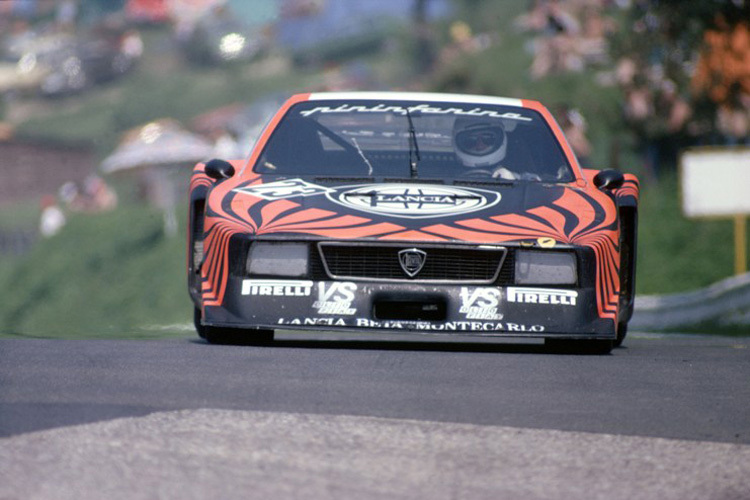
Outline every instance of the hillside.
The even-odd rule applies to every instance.
[[[184,214],[178,216],[180,234],[172,239],[163,235],[161,211],[143,206],[131,184],[115,182],[121,203],[115,212],[100,214],[71,213],[64,231],[49,239],[38,241],[25,256],[2,255],[0,261],[0,285],[5,299],[0,303],[0,335],[47,335],[53,331],[72,336],[144,337],[185,334],[178,328],[160,329],[165,326],[190,324],[193,310],[185,288]],[[317,89],[341,75],[336,68],[295,68],[275,56],[259,63],[227,69],[195,68],[164,53],[168,34],[157,30],[146,33],[145,43],[160,50],[148,51],[138,71],[107,87],[60,102],[43,102],[17,127],[20,135],[31,140],[85,143],[96,153],[95,164],[113,149],[123,131],[149,120],[170,116],[186,122],[209,109],[239,101],[248,102],[270,92],[295,92]],[[484,93],[537,99],[552,107],[562,104],[578,109],[588,122],[593,151],[590,165],[595,168],[615,167],[644,176],[632,133],[623,123],[619,90],[597,84],[599,68],[542,79],[532,79],[527,72],[532,59],[528,51],[529,37],[512,29],[512,19],[524,9],[519,1],[512,12],[499,16],[495,2],[487,19],[500,19],[489,48],[454,59],[421,79],[416,79],[407,56],[410,40],[405,30],[394,39],[394,47],[360,60],[378,77],[375,85],[396,88]],[[669,172],[657,183],[643,178],[636,288],[639,294],[675,293],[704,287],[733,274],[732,224],[729,220],[689,221],[680,214],[677,177]],[[0,213],[0,232],[34,231],[39,217],[38,198],[3,204]],[[435,26],[440,43],[445,43],[449,25]],[[490,22],[476,16],[472,23],[476,30],[487,29]]]

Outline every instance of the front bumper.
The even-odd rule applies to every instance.
[[[212,326],[244,328],[332,330],[362,330],[413,333],[458,334],[517,337],[591,338],[615,339],[615,322],[597,317],[595,288],[511,286],[481,286],[442,284],[437,285],[351,281],[322,281],[303,279],[255,279],[234,277],[229,279],[222,307],[205,307],[203,318],[204,324]]]

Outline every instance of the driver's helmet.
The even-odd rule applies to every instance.
[[[455,120],[453,130],[453,139],[456,155],[465,167],[472,168],[496,166],[505,158],[507,149],[507,138],[505,130],[500,120],[486,120],[460,117]]]

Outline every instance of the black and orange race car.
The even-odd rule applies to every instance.
[[[191,180],[188,243],[188,286],[194,305],[197,332],[211,343],[262,343],[272,341],[274,329],[378,331],[462,335],[538,337],[553,345],[589,352],[608,352],[624,338],[634,301],[638,184],[636,177],[611,170],[596,171],[581,168],[559,126],[545,107],[534,101],[479,96],[423,93],[354,92],[299,94],[289,99],[269,122],[248,159],[236,161],[212,160],[196,166]]]

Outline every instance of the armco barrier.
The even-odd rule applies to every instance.
[[[750,272],[723,280],[703,289],[691,292],[657,296],[636,296],[634,313],[630,323],[630,330],[662,330],[708,322],[720,324],[741,324],[750,326]]]

